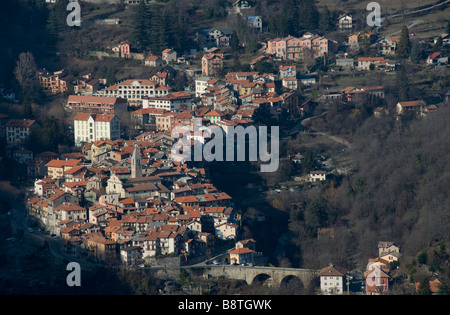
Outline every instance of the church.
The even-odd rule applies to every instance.
[[[161,194],[165,194],[168,190],[165,186],[163,186],[161,177],[157,176],[142,176],[142,170],[140,150],[136,144],[133,153],[130,158],[131,176],[130,178],[120,178],[115,174],[111,174],[111,175],[107,182],[106,191],[107,194],[118,194],[120,198],[124,198],[133,197],[136,202],[145,202],[148,198],[155,197],[161,197]]]

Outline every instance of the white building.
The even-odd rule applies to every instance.
[[[77,221],[85,221],[87,218],[87,210],[84,208],[75,203],[65,202],[64,203],[56,208],[55,207],[55,211],[57,214],[57,218],[59,218],[61,222],[62,221],[70,220]]]
[[[164,109],[171,112],[178,112],[186,110],[192,110],[192,98],[190,94],[186,92],[173,92],[167,95],[158,97],[147,97],[142,100],[142,108],[157,108]]]
[[[31,130],[36,124],[36,120],[22,119],[10,119],[6,124],[6,136],[7,144],[12,145],[17,145],[24,144],[28,138],[31,132]]]
[[[94,142],[100,140],[116,140],[120,138],[120,119],[116,115],[112,114],[102,114],[82,113],[78,113],[74,119],[74,133],[75,143],[78,147],[84,142]]]
[[[311,171],[308,177],[309,181],[313,182],[320,181],[324,181],[326,178],[326,172],[324,171],[320,171],[320,170],[318,171]]]
[[[209,87],[208,81],[209,83],[210,78],[206,77],[201,77],[195,80],[195,95],[196,97],[200,97],[205,93],[208,91],[208,85]]]
[[[135,265],[142,257],[142,251],[141,247],[137,246],[131,246],[123,248],[122,248],[120,252],[121,261],[126,265]]]
[[[170,88],[155,81],[146,79],[128,79],[97,92],[93,93],[96,95],[103,96],[107,96],[127,99],[130,103],[137,102],[137,103],[141,102],[144,97],[164,96],[171,92]]]
[[[343,294],[344,290],[344,283],[346,272],[347,271],[342,268],[331,265],[322,269],[319,274],[320,278],[320,289],[323,294]]]
[[[353,20],[351,15],[344,14],[344,15],[339,16],[338,21],[339,28],[341,31],[350,30],[353,28]]]

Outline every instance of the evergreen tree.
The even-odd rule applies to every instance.
[[[418,292],[419,295],[431,295],[431,293],[432,293],[430,288],[428,279],[425,279],[421,281],[419,285]]]
[[[47,5],[44,1],[37,1],[36,4],[36,15],[37,17],[36,26],[41,28],[42,29],[46,28],[49,15],[49,9]],[[48,36],[48,32],[38,32],[44,34],[39,34],[39,35],[43,42],[47,41]]]
[[[49,39],[53,42],[57,41],[60,34],[65,28],[66,24],[67,13],[66,9],[69,2],[68,0],[61,0],[52,6],[48,14],[47,23],[47,30],[49,35]]]
[[[49,12],[47,20],[47,29],[48,37],[51,42],[55,42],[58,38],[58,36],[61,30],[61,28],[58,22],[58,21],[55,8],[53,7]]]
[[[147,6],[143,0],[139,4],[133,7],[133,11],[131,23],[130,35],[129,39],[132,46],[136,47],[138,50],[143,51],[148,47],[149,43],[148,36],[149,22],[151,19],[150,11],[148,10]]]
[[[309,31],[316,30],[318,27],[319,16],[320,16],[318,9],[315,5],[313,0],[298,0],[298,4],[297,9],[299,22],[299,30]]]
[[[418,64],[422,58],[423,53],[418,43],[415,43],[412,45],[410,57],[412,62]]]
[[[168,43],[166,35],[165,24],[165,19],[159,6],[153,6],[151,12],[152,17],[151,22],[151,26],[148,34],[150,49],[151,47],[152,54],[160,54],[163,49],[165,49]]]
[[[58,151],[58,145],[72,145],[72,138],[68,132],[66,127],[63,121],[54,117],[51,117],[44,120],[41,126],[34,127],[31,131],[27,144],[27,148],[28,147],[35,152],[52,151]]]
[[[320,14],[319,25],[320,30],[323,31],[329,31],[333,30],[334,26],[334,23],[333,23],[331,14],[327,7],[328,6],[325,6]]]
[[[176,21],[175,25],[173,29],[173,41],[172,45],[175,50],[180,52],[183,53],[185,49],[189,46],[189,31],[190,27],[187,19],[180,10],[176,15],[177,15]]]
[[[22,108],[24,118],[28,119],[32,119],[33,118],[33,114],[31,102],[28,99],[23,105],[23,110]]]
[[[236,31],[233,31],[231,36],[231,40],[230,45],[233,52],[238,52],[239,48],[239,39],[237,34]]]
[[[299,26],[299,13],[298,0],[284,0],[282,8],[282,15],[277,22],[279,23],[278,28],[280,35],[285,36],[289,35],[298,36]]]
[[[397,55],[402,58],[406,58],[409,56],[411,49],[411,45],[409,35],[409,31],[406,25],[405,24],[402,28],[398,46],[397,51]]]
[[[116,83],[115,71],[113,67],[112,66],[108,66],[106,70],[106,82],[107,86],[110,86]]]

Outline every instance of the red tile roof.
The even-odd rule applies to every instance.
[[[61,160],[54,159],[50,161],[44,166],[49,167],[57,167],[72,166],[72,167],[77,165],[82,161],[77,159]]]
[[[21,119],[12,119],[7,122],[6,127],[15,127],[26,128],[30,128],[35,122],[35,120]]]

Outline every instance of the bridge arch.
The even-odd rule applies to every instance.
[[[193,275],[192,269],[201,269],[201,273],[203,277],[224,277],[230,279],[236,279],[245,280],[248,285],[251,285],[258,282],[267,285],[273,285],[274,287],[278,287],[292,281],[297,281],[297,285],[301,284],[305,290],[311,291],[316,284],[317,286],[316,278],[318,278],[319,270],[292,268],[282,268],[262,266],[225,266],[189,267],[185,267],[191,275],[198,277],[199,275]]]
[[[305,286],[303,282],[298,276],[294,275],[285,275],[281,280],[279,285],[279,289],[283,291],[288,291],[294,294],[297,293],[302,293],[303,290],[304,292]]]
[[[273,284],[273,280],[272,276],[266,273],[258,273],[260,274],[256,274],[251,280],[246,282],[250,285],[261,285],[272,286]]]

